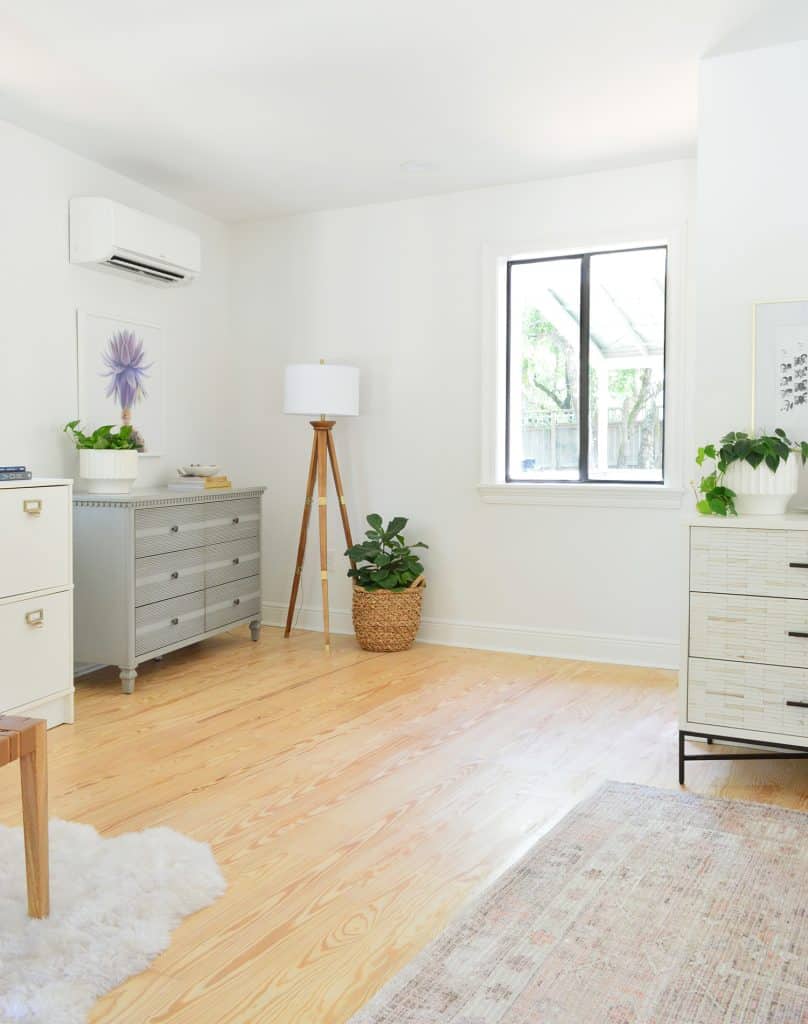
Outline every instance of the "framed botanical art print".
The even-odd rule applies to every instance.
[[[754,396],[753,425],[756,432],[771,434],[775,428],[782,428],[789,437],[799,439],[808,437],[808,300],[756,302],[753,309]]]
[[[142,442],[141,455],[154,456],[162,455],[164,440],[164,368],[162,331],[160,326],[78,310],[77,315],[77,353],[78,413],[83,429],[94,429],[105,424],[131,424]]]

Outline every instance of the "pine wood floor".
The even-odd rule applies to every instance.
[[[250,643],[245,629],[142,667],[134,696],[120,695],[115,674],[105,670],[78,682],[76,724],[49,733],[51,815],[89,823],[107,834],[164,824],[211,843],[230,885],[225,897],[178,928],[170,948],[152,967],[99,1002],[91,1024],[340,1024],[425,944],[461,906],[530,846],[542,832],[601,781],[610,778],[676,788],[676,700],[675,673],[420,645],[401,655],[375,655],[360,651],[350,638],[335,637],[331,656],[324,654],[318,634],[299,633],[289,641],[267,628],[260,644]],[[807,762],[689,764],[688,787],[695,791],[808,809]],[[0,823],[20,822],[15,772],[0,786]]]

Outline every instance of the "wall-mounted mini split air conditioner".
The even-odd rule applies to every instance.
[[[112,269],[151,281],[172,284],[191,282],[200,272],[201,260],[200,238],[192,232],[130,208],[106,198],[96,197],[71,198],[69,212],[70,262],[99,269]]]

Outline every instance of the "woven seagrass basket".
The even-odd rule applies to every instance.
[[[412,646],[420,624],[423,589],[426,585],[424,577],[420,576],[406,590],[395,592],[380,590],[369,592],[354,584],[352,605],[353,623],[357,639],[362,649],[379,652],[403,651]]]

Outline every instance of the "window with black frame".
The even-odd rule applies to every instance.
[[[506,479],[510,482],[663,483],[664,473],[666,288],[667,246],[654,246],[507,262]]]

